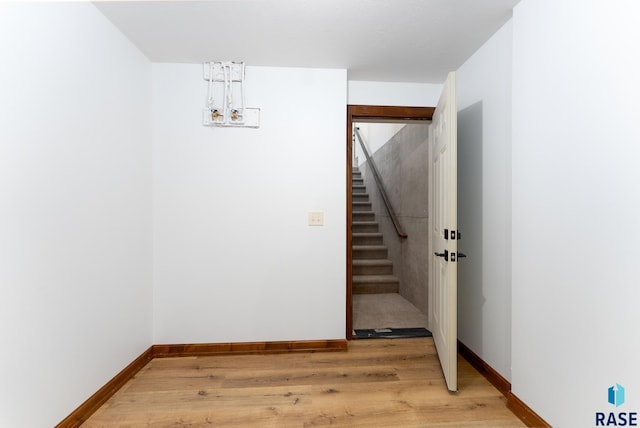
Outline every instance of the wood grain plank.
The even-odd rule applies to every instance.
[[[458,361],[461,379],[459,392],[454,394],[447,391],[435,352],[432,338],[362,340],[349,343],[349,352],[326,353],[189,357],[183,358],[154,359],[90,418],[83,426],[196,426],[209,425],[231,427],[295,427],[331,425],[361,427],[431,427],[517,427],[525,425],[507,408],[505,397],[464,360]]]
[[[195,357],[205,355],[227,355],[301,353],[347,351],[347,339],[337,339],[335,340],[293,341],[224,343],[204,344],[154,345],[148,349],[58,424],[56,427],[62,428],[77,427],[81,425],[116,393],[123,388],[131,388],[130,380],[152,360],[156,358]],[[196,376],[190,382],[187,378],[179,380],[182,384],[192,382],[194,387],[198,380],[203,382],[212,381],[211,377]],[[144,388],[143,383],[147,380],[143,380],[134,384],[133,388]],[[180,388],[176,383],[173,388]],[[147,379],[146,375],[141,379]]]

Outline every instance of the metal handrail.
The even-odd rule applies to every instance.
[[[403,238],[407,238],[408,235],[404,232],[402,227],[392,207],[380,175],[375,164],[375,163],[370,155],[363,138],[360,133],[359,128],[355,127],[355,134],[359,142],[367,161],[369,164],[387,211],[389,214],[392,222],[399,237]]]

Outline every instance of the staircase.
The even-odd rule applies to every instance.
[[[387,248],[383,243],[383,237],[379,230],[378,224],[375,220],[375,214],[372,210],[372,205],[369,201],[369,196],[358,168],[354,166],[352,174],[352,275],[353,294],[399,293],[399,279],[393,275],[393,262],[387,258]]]

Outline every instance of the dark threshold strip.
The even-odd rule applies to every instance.
[[[432,333],[424,328],[384,328],[382,329],[358,329],[354,330],[356,338],[361,339],[372,338],[404,338],[427,337],[431,337]]]

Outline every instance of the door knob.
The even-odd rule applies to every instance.
[[[466,254],[459,252],[458,253],[458,259],[462,258],[466,258],[467,256]]]

